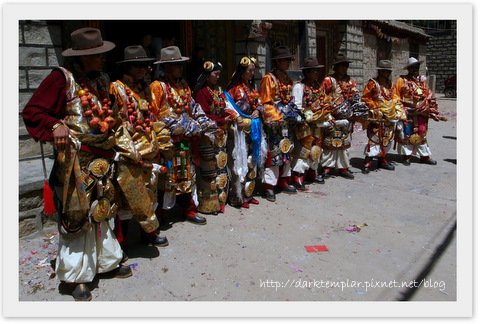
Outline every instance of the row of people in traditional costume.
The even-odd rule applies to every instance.
[[[132,218],[140,224],[143,242],[167,246],[169,240],[159,235],[159,221],[165,211],[179,204],[187,220],[200,225],[206,224],[206,219],[197,213],[210,214],[224,213],[226,203],[241,209],[260,202],[253,197],[256,179],[261,179],[263,196],[269,201],[275,201],[277,191],[292,193],[305,189],[306,182],[321,183],[338,168],[341,176],[352,179],[348,151],[354,121],[361,121],[366,128],[369,140],[365,152],[365,173],[372,168],[372,157],[378,157],[381,168],[394,169],[386,157],[397,127],[400,152],[408,164],[412,154],[418,153],[424,163],[434,164],[426,139],[429,118],[440,119],[436,103],[425,82],[418,74],[419,62],[411,57],[407,66],[409,73],[399,79],[394,87],[388,82],[392,67],[389,61],[380,61],[378,78],[370,80],[361,95],[354,80],[347,75],[349,60],[340,54],[333,64],[334,73],[321,82],[318,78],[321,66],[315,58],[304,58],[303,82],[293,84],[287,73],[293,57],[288,48],[279,46],[273,50],[272,57],[274,69],[263,77],[258,92],[253,81],[257,64],[254,58],[246,56],[241,59],[225,91],[217,86],[223,66],[217,62],[206,61],[193,93],[183,78],[183,66],[190,58],[182,56],[177,46],[162,48],[160,61],[148,57],[141,45],[124,48],[124,60],[117,62],[123,71],[123,79],[111,82],[103,71],[104,54],[116,46],[111,42],[103,41],[99,29],[82,28],[71,33],[72,47],[61,53],[72,61],[68,69],[62,67],[55,69],[41,84],[24,109],[23,116],[27,130],[35,140],[54,142],[55,160],[50,179],[59,217],[60,240],[56,268],[58,279],[71,286],[74,300],[91,300],[89,284],[97,274],[114,271],[116,277],[124,278],[131,275],[131,269],[123,264],[128,258],[119,242],[124,242],[129,223]],[[151,63],[164,65],[165,79],[146,85],[143,79]]]

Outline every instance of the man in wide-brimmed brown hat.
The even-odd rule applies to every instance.
[[[438,106],[432,93],[428,87],[425,77],[419,74],[420,65],[423,62],[411,56],[404,67],[408,71],[408,75],[403,75],[398,78],[394,87],[395,96],[400,99],[407,110],[408,121],[398,124],[399,130],[397,138],[398,146],[398,153],[403,156],[403,164],[410,165],[412,155],[416,155],[420,157],[420,162],[431,165],[435,165],[438,163],[431,158],[431,152],[427,141],[428,121],[430,117],[438,120]]]
[[[104,54],[115,47],[113,43],[103,40],[100,31],[94,28],[81,28],[71,34],[71,47],[62,52],[63,56],[72,58],[69,70],[62,68],[55,68],[40,85],[23,110],[23,117],[28,131],[35,140],[53,142],[57,159],[50,177],[50,184],[54,189],[59,220],[60,237],[55,273],[77,301],[86,301],[92,298],[89,285],[97,274],[112,272],[116,277],[125,278],[132,275],[130,267],[122,265],[123,252],[112,230],[110,221],[116,214],[116,208],[120,202],[112,195],[113,185],[111,180],[115,154],[113,149],[114,139],[114,126],[118,121],[112,113],[111,104],[108,92],[109,81],[107,75],[101,72],[104,62]]]
[[[157,59],[147,56],[147,53],[142,45],[132,45],[125,47],[123,60],[116,62],[122,75],[122,81],[125,81],[128,85],[132,89],[143,98],[147,98],[149,95],[149,84],[144,80],[152,70],[152,63]]]
[[[323,168],[324,178],[329,178],[332,174],[334,169],[339,169],[339,175],[347,179],[354,179],[354,174],[349,170],[350,164],[349,159],[348,148],[352,145],[349,139],[352,127],[349,117],[338,114],[335,110],[331,115],[335,118],[331,121],[332,127],[324,129],[322,146],[323,150],[322,155],[321,164]],[[344,54],[340,53],[335,58],[333,65],[333,69],[334,73],[325,77],[322,83],[322,90],[336,103],[344,102],[349,105],[354,95],[359,93],[356,82],[347,73],[351,61]]]
[[[158,155],[171,147],[170,138],[163,133],[157,134],[150,119],[148,107],[151,101],[151,94],[149,86],[144,79],[150,66],[155,59],[148,57],[144,47],[140,45],[131,45],[124,48],[124,58],[117,63],[122,71],[122,79],[111,83],[110,93],[114,96],[118,106],[123,125],[127,125],[126,129],[135,141],[133,146],[144,162],[143,172],[150,175],[150,179],[157,179],[161,168],[158,164]],[[131,216],[140,223],[142,242],[159,246],[165,246],[169,244],[167,238],[158,235],[158,230],[151,231],[151,223],[137,212],[143,209],[137,208],[139,204],[150,204],[152,211],[157,204],[157,199],[147,200],[127,196],[128,204],[135,213],[124,213],[120,214],[122,233],[122,246],[126,246],[127,236]],[[154,193],[158,192],[156,181],[150,181],[147,189]],[[155,215],[150,221],[158,223]],[[152,177],[151,172],[157,173]]]
[[[290,184],[291,178],[290,154],[293,149],[293,126],[285,120],[283,111],[294,104],[292,94],[293,82],[289,77],[287,73],[291,62],[294,58],[287,46],[278,46],[273,49],[271,58],[274,66],[273,70],[265,75],[262,79],[259,91],[261,101],[264,107],[264,124],[266,132],[268,147],[269,152],[267,156],[263,181],[264,187],[263,197],[272,202],[276,200],[275,189],[292,194],[297,192],[296,188]]]
[[[389,60],[380,60],[377,67],[377,77],[369,80],[366,85],[363,92],[362,99],[370,109],[370,117],[367,128],[367,133],[368,141],[364,151],[365,155],[364,166],[362,172],[366,174],[373,169],[373,158],[378,158],[379,169],[394,170],[394,165],[387,161],[387,154],[392,145],[397,122],[402,119],[406,118],[402,105],[394,98],[392,84],[390,77],[393,70],[393,63]]]
[[[293,90],[296,105],[301,108],[306,118],[302,124],[297,125],[296,132],[296,139],[301,145],[295,148],[297,152],[293,167],[294,185],[297,189],[302,191],[306,190],[304,182],[315,183],[324,183],[323,175],[317,173],[321,155],[320,138],[321,140],[321,128],[318,126],[325,121],[329,114],[325,112],[322,113],[322,107],[324,98],[324,94],[321,89],[321,84],[319,78],[321,69],[325,65],[320,65],[316,57],[308,57],[304,59],[304,65],[301,67],[304,77],[302,81],[294,85]]]
[[[164,122],[170,130],[174,147],[160,162],[164,165],[170,161],[171,165],[166,177],[160,186],[161,190],[159,200],[163,202],[163,209],[170,209],[177,201],[185,210],[184,215],[188,221],[200,225],[206,224],[206,219],[198,214],[194,198],[195,192],[195,168],[192,158],[192,151],[198,150],[198,140],[200,135],[210,133],[217,125],[207,117],[199,105],[194,102],[191,91],[187,83],[183,78],[183,71],[185,63],[190,58],[182,56],[178,46],[170,46],[161,49],[160,60],[154,64],[163,64],[165,69],[165,78],[161,81],[154,81],[150,86],[152,94],[152,114],[155,120]]]

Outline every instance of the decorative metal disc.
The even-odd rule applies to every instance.
[[[228,180],[228,178],[226,174],[221,174],[217,176],[216,181],[217,187],[220,189],[224,189],[226,187]]]
[[[281,152],[285,154],[289,153],[293,148],[293,145],[289,139],[285,138],[281,140],[280,143],[279,142]]]
[[[225,152],[221,151],[223,152],[219,152],[216,157],[217,161],[217,166],[221,169],[223,169],[227,164],[228,156]]]
[[[93,219],[97,222],[100,222],[105,220],[109,218],[110,210],[111,207],[110,202],[107,198],[103,198],[99,199],[97,204],[94,208],[92,215]]]
[[[109,162],[106,159],[100,158],[94,160],[89,164],[88,168],[91,173],[96,177],[100,178],[106,175],[108,172],[110,166]]]
[[[315,145],[311,148],[310,152],[312,160],[316,161],[319,160],[321,153],[321,148],[319,146]]]

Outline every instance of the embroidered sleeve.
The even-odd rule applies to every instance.
[[[151,107],[151,113],[154,120],[160,120],[162,116],[163,117],[168,116],[169,112],[166,108],[164,104],[165,98],[165,94],[162,86],[160,82],[158,81],[154,81],[150,86],[151,94],[152,98]]]
[[[259,92],[261,101],[263,105],[264,109],[264,116],[266,122],[273,122],[282,120],[282,116],[280,112],[276,108],[274,104],[275,96],[275,89],[276,85],[271,75],[267,73],[263,78],[261,83]]]
[[[378,108],[378,104],[377,100],[378,96],[378,90],[376,85],[374,81],[370,80],[365,87],[363,93],[362,97],[362,101],[371,109],[375,109]]]

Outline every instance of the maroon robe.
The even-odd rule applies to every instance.
[[[53,141],[53,134],[52,127],[64,117],[66,102],[66,82],[65,77],[60,70],[54,70],[44,79],[33,95],[23,110],[22,115],[27,130],[32,137],[37,141]]]

